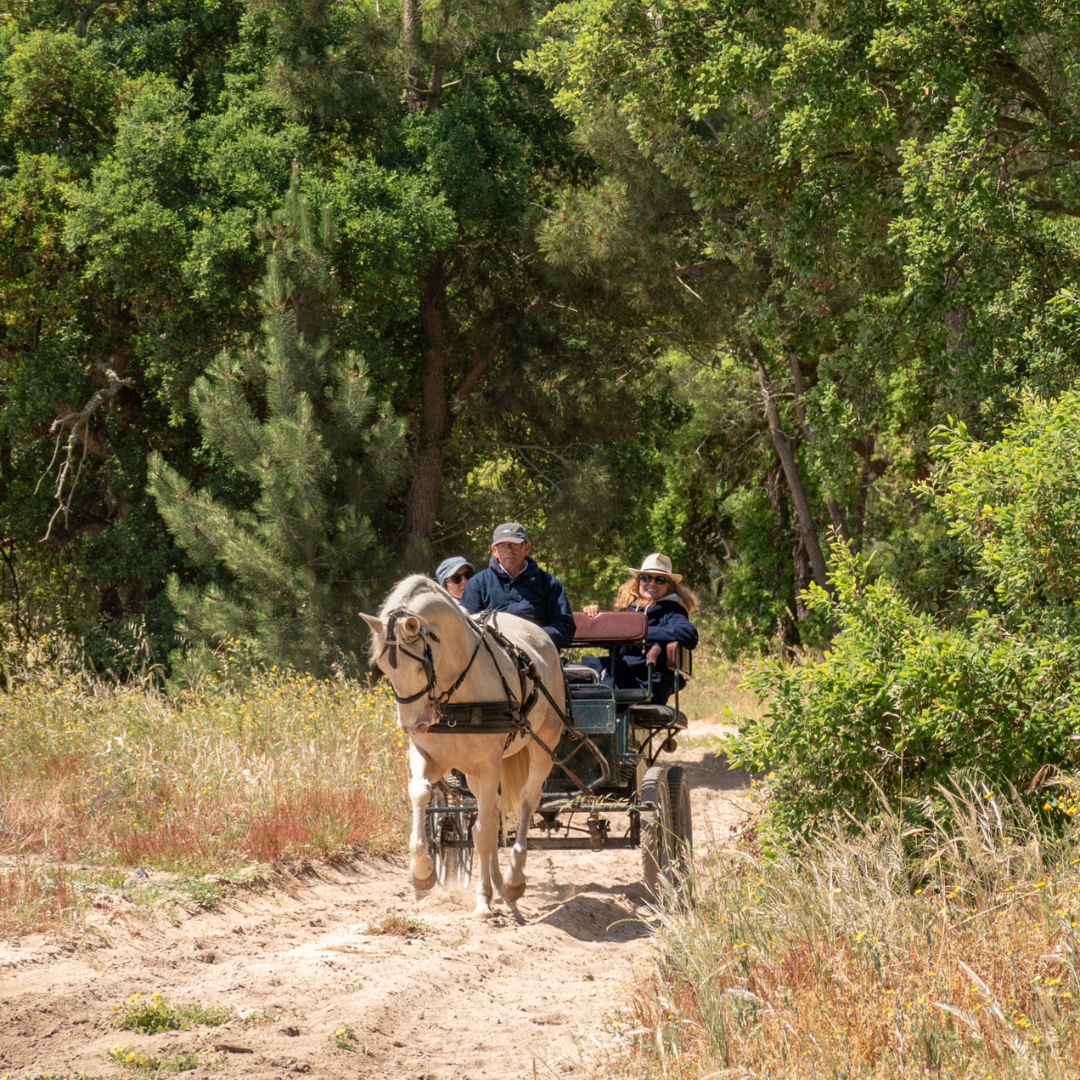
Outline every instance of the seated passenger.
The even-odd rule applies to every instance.
[[[532,622],[544,629],[558,648],[568,646],[574,637],[575,623],[562,583],[552,575],[542,570],[530,556],[531,546],[525,528],[515,521],[500,524],[494,531],[489,566],[478,573],[467,584],[460,604],[473,615],[485,610],[511,613]]]
[[[466,584],[473,576],[475,572],[475,567],[462,556],[454,556],[443,560],[437,569],[436,576],[438,583],[443,586],[452,597],[460,603]]]
[[[622,689],[646,689],[648,684],[648,665],[651,659],[654,665],[651,704],[664,705],[674,690],[675,674],[666,667],[665,649],[668,643],[677,642],[689,650],[698,644],[698,632],[689,617],[698,607],[697,596],[681,583],[682,575],[673,573],[670,559],[659,553],[648,555],[641,568],[630,568],[634,576],[620,587],[614,606],[616,610],[645,611],[648,625],[646,644],[621,646],[615,655],[614,687]],[[612,682],[611,673],[607,671],[608,657],[585,657],[582,662],[602,672],[605,682]],[[595,618],[601,609],[596,605],[589,605],[582,611]]]

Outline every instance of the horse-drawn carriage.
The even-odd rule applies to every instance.
[[[377,617],[364,616],[372,631],[372,658],[390,681],[402,729],[410,738],[410,799],[413,809],[410,872],[417,893],[470,876],[476,881],[477,914],[489,915],[495,891],[509,903],[524,894],[527,848],[604,850],[641,846],[645,882],[655,895],[688,864],[692,842],[689,791],[684,770],[659,763],[660,753],[675,749],[675,734],[687,724],[677,705],[680,682],[689,675],[690,654],[672,645],[660,655],[650,652],[645,689],[624,690],[605,684],[591,666],[563,662],[546,631],[514,615],[488,612],[472,618],[435,582],[418,574],[397,583]],[[643,612],[608,612],[594,618],[578,612],[574,648],[607,652],[611,671],[617,649],[646,646],[647,621]],[[656,662],[676,672],[674,706],[651,705],[651,682]],[[510,847],[509,870],[504,879],[498,857],[500,847]]]
[[[648,666],[649,688],[654,678],[654,665],[664,664],[675,676],[672,705],[650,704],[651,688],[621,689],[601,681],[598,670],[580,663],[563,663],[572,730],[564,730],[555,753],[555,767],[548,777],[527,844],[531,850],[573,849],[604,850],[641,847],[644,881],[654,896],[659,893],[662,880],[676,880],[687,869],[692,841],[690,794],[685,769],[660,763],[660,754],[676,750],[675,735],[688,724],[679,707],[679,688],[692,671],[692,653],[673,641]],[[427,812],[430,853],[440,885],[467,878],[471,869],[472,829],[478,809],[474,797],[453,775],[433,787]],[[616,610],[592,618],[577,611],[574,649],[606,653],[607,670],[615,670],[615,654],[623,647],[643,646],[648,628],[644,612]],[[512,844],[512,829],[500,841],[505,846]]]

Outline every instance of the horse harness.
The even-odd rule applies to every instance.
[[[391,668],[397,669],[397,650],[421,665],[426,677],[425,687],[413,694],[401,697],[390,682],[392,695],[398,704],[411,704],[426,696],[438,719],[427,727],[427,734],[451,733],[506,734],[505,750],[518,735],[533,739],[585,794],[600,783],[610,783],[610,771],[606,758],[590,740],[574,728],[569,695],[561,709],[539,677],[532,657],[501,633],[495,623],[497,612],[487,610],[471,621],[478,638],[469,660],[452,685],[436,696],[437,682],[430,642],[441,644],[439,637],[421,624],[418,634],[398,640],[398,621],[410,614],[401,609],[388,614],[387,637],[378,659],[386,653]],[[542,693],[555,711],[572,741],[587,746],[601,765],[601,778],[587,786],[567,767],[566,762],[577,753],[577,747],[561,760],[556,759],[554,751],[532,731],[527,720]],[[505,701],[483,702],[449,702],[450,696],[460,688],[483,646],[491,659],[506,696]],[[519,678],[519,694],[515,697],[492,650],[489,637],[513,663]],[[405,648],[418,640],[423,640],[422,655]],[[533,687],[526,693],[527,682]]]

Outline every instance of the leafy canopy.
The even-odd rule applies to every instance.
[[[981,445],[959,424],[940,432],[932,499],[963,550],[970,571],[956,605],[965,613],[953,625],[912,607],[886,575],[871,579],[869,561],[839,544],[834,550],[836,600],[812,586],[808,603],[829,610],[840,631],[822,660],[789,667],[770,663],[754,681],[759,691],[773,696],[766,718],[745,722],[728,751],[746,767],[767,772],[778,834],[808,832],[820,818],[841,810],[863,821],[875,813],[881,796],[914,800],[905,812],[918,817],[920,801],[937,799],[937,787],[962,770],[978,770],[991,787],[1010,786],[1026,791],[1057,769],[1069,771],[1080,765],[1080,752],[1074,737],[1080,723],[1080,679],[1074,659],[1080,646],[1080,560],[1080,390],[1071,390],[1051,401],[1029,394],[1020,401],[1019,416],[998,443]],[[1036,801],[1045,812],[1057,806],[1057,796],[1038,791]]]

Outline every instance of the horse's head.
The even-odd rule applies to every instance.
[[[387,677],[398,705],[399,721],[404,732],[410,735],[424,733],[434,719],[431,700],[439,680],[439,671],[447,651],[443,638],[452,638],[450,651],[454,653],[453,642],[460,636],[454,623],[462,623],[464,617],[454,600],[434,582],[418,574],[399,583],[391,593],[377,616],[360,613],[372,632],[370,659]]]

